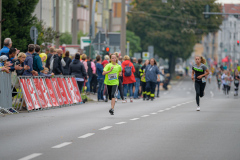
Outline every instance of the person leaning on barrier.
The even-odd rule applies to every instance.
[[[80,54],[77,53],[75,56],[75,60],[74,58],[73,62],[70,63],[69,70],[69,74],[71,75],[75,75],[77,83],[78,83],[78,86],[81,93],[82,90],[82,86],[83,88],[84,81],[87,82],[87,74],[84,66],[82,62],[80,62]]]
[[[4,45],[2,49],[0,51],[0,56],[4,55],[8,55],[9,51],[12,46],[12,40],[9,38],[5,38],[4,41]]]
[[[38,72],[34,71],[33,68],[33,59],[32,55],[35,51],[35,45],[33,44],[29,44],[28,47],[28,52],[26,52],[26,56],[27,56],[24,62],[24,65],[26,65],[30,67],[29,69],[24,71],[23,76],[33,76],[31,75],[36,76],[38,75]]]
[[[14,48],[10,48],[9,53],[7,56],[8,56],[8,60],[6,61],[8,61],[13,65],[10,67],[10,71],[12,72],[16,70],[19,70],[24,69],[22,67],[18,65],[14,66],[14,64],[17,59],[16,55],[17,57],[17,52],[16,54],[17,50]]]
[[[22,52],[21,51],[18,55],[18,59],[16,61],[14,65],[17,66],[19,66],[23,68],[20,70],[16,70],[17,76],[22,76],[25,70],[31,69],[30,68],[30,67],[26,65],[24,67],[24,62],[26,58],[26,54]]]
[[[41,58],[39,55],[40,53],[40,47],[41,46],[37,45],[35,47],[35,53],[31,54],[33,55],[33,69],[38,72],[38,75],[40,75],[40,71],[44,69],[43,66]]]

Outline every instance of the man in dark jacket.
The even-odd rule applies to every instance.
[[[47,56],[46,64],[45,68],[46,66],[49,70],[50,68],[50,64],[53,57],[52,57],[55,53],[54,52],[56,51],[54,47],[51,47],[49,50],[49,52]]]
[[[143,61],[141,59],[139,59],[137,64],[137,59],[135,58],[133,58],[133,64],[134,66],[136,71],[134,73],[135,79],[136,81],[134,85],[135,87],[134,95],[134,99],[137,99],[138,98],[138,94],[140,85],[140,79],[141,79],[139,70],[141,69],[140,65],[142,62]]]
[[[40,75],[40,71],[42,71],[44,69],[42,63],[40,56],[39,57],[40,51],[40,47],[41,46],[37,45],[35,47],[35,53],[33,53],[33,69],[38,72],[39,76]]]
[[[57,52],[58,53],[53,56],[53,62],[52,62],[53,64],[52,73],[54,73],[54,75],[59,75],[63,74],[63,69],[61,61],[63,52],[62,49],[58,49]],[[50,63],[50,67],[51,69],[51,65]]]
[[[75,75],[77,83],[78,83],[78,86],[81,93],[82,90],[82,86],[83,88],[84,81],[87,81],[87,75],[86,70],[82,62],[80,62],[80,54],[77,53],[75,56],[75,59],[71,63],[69,67],[69,74],[71,75]]]

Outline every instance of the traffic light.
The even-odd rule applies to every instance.
[[[237,40],[237,44],[239,47],[239,40]]]
[[[109,55],[110,48],[109,47],[105,47],[105,54],[108,55]]]
[[[210,12],[210,7],[211,6],[207,5],[205,7],[205,12]],[[210,18],[210,15],[209,14],[205,14],[204,17],[206,19]]]

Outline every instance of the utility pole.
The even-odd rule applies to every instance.
[[[112,32],[112,9],[109,9],[109,26],[108,29],[109,27],[109,32]]]
[[[89,36],[90,42],[89,51],[88,55],[89,53],[89,58],[91,55],[91,50],[92,38],[91,40],[92,34],[92,23],[91,25],[92,21],[92,0],[90,0],[89,11]]]
[[[73,0],[73,17],[72,26],[73,24],[72,29],[72,44],[77,44],[77,0]]]
[[[121,56],[125,56],[126,52],[126,24],[125,15],[126,17],[125,8],[125,0],[122,0],[121,11]]]
[[[2,22],[2,0],[0,0],[0,48],[2,48],[1,45],[1,41],[2,43],[1,39],[1,35],[2,31],[1,33],[2,29],[2,24],[1,26]]]
[[[56,46],[54,47],[59,48],[59,0],[56,0],[56,31],[58,35],[57,34],[56,40],[55,46],[56,44]]]

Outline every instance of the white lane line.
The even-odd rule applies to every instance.
[[[63,143],[62,143],[58,145],[51,147],[57,149],[58,149],[66,146],[72,144],[72,142],[65,142]]]
[[[160,110],[157,112],[164,112],[164,110]]]
[[[29,160],[37,157],[43,154],[41,153],[34,153],[30,155],[22,158],[18,160]]]
[[[151,113],[152,115],[156,115],[158,113]]]
[[[88,133],[79,137],[77,138],[86,138],[91,136],[95,134],[96,133]]]
[[[134,119],[129,119],[133,121],[140,119],[138,118],[132,118]]]
[[[99,129],[100,130],[106,130],[112,128],[112,126],[108,126],[104,127]]]
[[[210,90],[211,98],[215,97],[214,96],[214,93],[211,91]]]
[[[176,106],[181,106],[181,104],[177,104]]]
[[[167,108],[164,110],[170,110],[172,108]]]
[[[142,117],[145,118],[143,117],[148,117],[150,115],[142,115],[144,116],[140,116]]]
[[[172,106],[171,108],[176,108],[176,106]]]
[[[114,124],[119,124],[117,125],[128,123],[126,122],[119,122]]]

